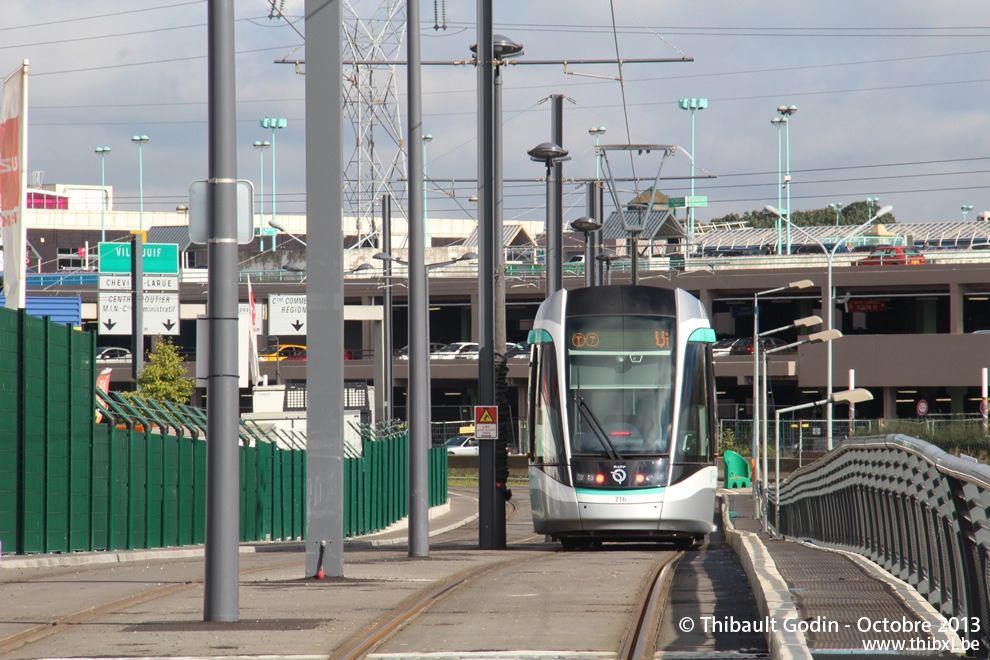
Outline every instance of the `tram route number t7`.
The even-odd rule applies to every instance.
[[[671,336],[669,331],[657,329],[650,331],[640,331],[632,333],[608,330],[583,332],[579,331],[570,334],[570,349],[610,351],[619,350],[625,351],[671,349]]]

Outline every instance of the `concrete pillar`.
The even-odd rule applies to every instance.
[[[964,327],[964,305],[963,286],[957,283],[951,283],[949,286],[949,300],[950,308],[949,313],[950,333],[955,334],[960,334],[965,332]]]
[[[896,387],[883,387],[883,419],[894,419],[897,417],[896,410]]]
[[[917,332],[921,334],[935,334],[937,328],[936,324],[937,304],[936,300],[919,300],[917,303],[916,322]]]
[[[953,386],[945,388],[951,399],[950,406],[950,412],[953,414],[963,414],[965,411],[965,399],[968,389],[962,386]]]

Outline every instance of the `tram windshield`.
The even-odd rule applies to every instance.
[[[634,456],[667,454],[670,446],[673,400],[675,319],[667,317],[627,316],[607,317],[569,317],[566,341],[566,358],[568,377],[568,419],[571,432],[571,450],[574,455],[602,456],[618,459]]]

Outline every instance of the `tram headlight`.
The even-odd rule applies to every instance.
[[[645,474],[640,473],[635,476],[635,481],[637,484],[641,484],[645,482],[646,478]]]

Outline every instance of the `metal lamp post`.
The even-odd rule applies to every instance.
[[[777,208],[781,208],[783,184],[782,146],[781,127],[788,122],[786,117],[775,117],[771,119],[771,124],[776,126],[778,131],[778,176],[777,193],[778,197],[777,204]],[[783,229],[781,220],[779,216],[775,222],[776,228],[776,239],[775,254],[781,254],[783,244],[782,239],[782,233]]]
[[[287,119],[283,118],[271,118],[265,117],[260,120],[260,127],[267,129],[271,129],[272,135],[270,142],[271,152],[271,165],[272,173],[271,178],[272,182],[271,189],[271,211],[272,221],[274,221],[276,214],[276,168],[275,145],[275,136],[276,130],[286,128],[287,126]],[[271,245],[274,250],[274,238]]]
[[[105,183],[105,156],[111,151],[109,147],[99,147],[95,149],[95,153],[99,154],[101,158],[101,242],[105,242],[106,238],[105,233],[105,216],[107,205],[107,195]]]
[[[852,406],[858,403],[862,403],[873,399],[873,394],[863,388],[857,388],[835,393],[826,399],[784,408],[775,411],[775,436],[776,458],[775,510],[775,525],[779,530],[780,482],[780,436],[779,431],[780,415],[790,412],[825,405],[830,407],[836,403],[848,403]],[[765,523],[764,531],[768,531]]]
[[[260,184],[259,188],[260,190],[260,209],[259,213],[262,227],[264,223],[264,176],[263,172],[264,158],[264,153],[265,149],[270,148],[272,144],[268,141],[254,141],[253,146],[259,150],[260,158],[260,174],[259,178]],[[259,239],[259,247],[260,251],[264,251],[263,242],[263,234]],[[274,237],[271,242],[274,248]]]
[[[596,181],[601,179],[601,172],[600,168],[601,162],[597,147],[600,145],[600,138],[606,131],[606,126],[600,126],[598,127],[590,127],[588,130],[589,134],[594,135],[596,140],[596,153],[595,157],[596,165]]]
[[[768,435],[768,421],[769,417],[768,410],[768,363],[765,353],[762,362],[760,393],[760,411],[761,427],[760,431],[762,446],[766,447]],[[820,316],[814,315],[796,320],[788,325],[759,333],[761,345],[764,338],[788,330],[809,327],[822,324],[823,320]]]
[[[798,341],[776,348],[764,350],[761,355],[763,360],[762,385],[763,428],[762,433],[762,471],[764,499],[764,532],[767,528],[766,511],[766,500],[768,488],[768,421],[769,417],[767,376],[769,365],[769,354],[792,349],[805,344],[814,343],[829,342],[842,336],[838,330],[824,330],[810,335]]]
[[[843,206],[843,204],[839,203],[832,203],[828,206],[833,209],[834,209],[836,217],[835,225],[838,226],[839,222],[840,213]]]
[[[823,306],[823,312],[827,320],[827,329],[833,329],[834,317],[833,302],[834,298],[832,272],[835,253],[840,247],[852,238],[866,231],[875,220],[893,211],[893,206],[888,205],[881,208],[875,215],[838,241],[831,250],[827,249],[822,242],[798,225],[793,225],[796,229],[821,247],[826,256],[827,262],[827,283],[825,300]],[[832,396],[833,380],[833,354],[831,342],[827,350],[827,396]],[[830,452],[833,447],[833,410],[831,404],[827,404],[827,448]],[[789,228],[792,224],[789,219],[784,219],[779,210],[771,206],[765,206],[765,211],[787,222]]]
[[[423,144],[423,181],[424,185],[423,196],[424,236],[424,248],[430,248],[432,244],[430,239],[427,207],[428,205],[428,198],[427,153],[426,145],[433,140],[432,134],[425,134],[422,136]]]
[[[591,249],[589,238],[590,234],[600,229],[602,224],[589,217],[582,217],[571,222],[572,229],[582,232],[585,238],[584,263],[584,274],[585,286],[589,287],[593,285],[593,275]]]
[[[974,209],[974,205],[962,205],[961,207],[963,223],[964,221],[965,223],[968,212]]]
[[[140,220],[140,230],[144,231],[143,214],[143,144],[149,142],[149,137],[146,135],[136,135],[132,137],[132,141],[138,145],[139,151],[139,198]]]
[[[547,171],[547,184],[546,201],[547,209],[546,230],[545,234],[547,238],[545,265],[546,271],[546,296],[548,297],[562,288],[562,257],[560,249],[560,238],[562,234],[562,219],[556,216],[552,180],[553,168],[554,164],[566,160],[569,152],[556,144],[545,141],[527,152],[532,160],[545,163]]]
[[[796,105],[784,106],[782,105],[777,108],[777,112],[787,119],[786,126],[786,173],[784,179],[784,184],[786,188],[787,208],[786,214],[789,221],[792,219],[791,196],[790,191],[791,185],[789,135],[789,127],[790,123],[789,118],[799,110]],[[791,254],[791,237],[790,222],[788,222],[786,233],[786,254]]]
[[[866,197],[866,202],[868,210],[868,215],[872,217],[873,213],[873,208],[879,207],[879,201],[880,201],[879,197]]]
[[[695,110],[701,110],[707,108],[708,104],[708,100],[704,98],[692,98],[688,99],[679,99],[679,108],[691,111],[691,196],[694,197],[695,193]],[[688,224],[688,240],[690,246],[694,241],[694,207],[690,206],[688,211],[689,215]]]
[[[751,436],[751,456],[754,460],[759,456],[760,386],[759,353],[758,349],[760,333],[759,328],[759,297],[792,289],[798,290],[808,288],[814,285],[811,280],[799,280],[780,287],[754,293],[753,306],[754,321],[753,344],[753,392],[752,397],[753,405],[753,423]],[[760,469],[759,462],[755,462],[757,475],[752,484],[754,498],[756,495]]]
[[[292,238],[304,246],[308,244],[297,236],[289,232],[287,228],[282,222],[277,220],[273,217],[274,218],[270,219],[268,224],[272,227],[282,232],[288,234]]]

